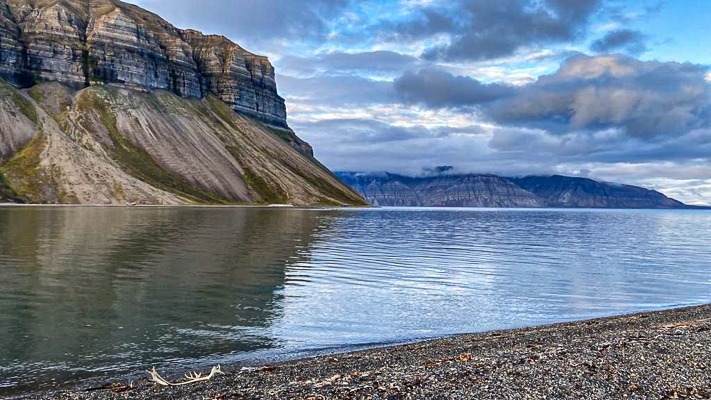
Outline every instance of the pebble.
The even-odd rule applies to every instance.
[[[541,327],[463,336],[418,343],[308,359],[255,368],[232,367],[232,371],[208,382],[178,387],[159,387],[145,380],[131,386],[119,380],[102,390],[83,390],[81,385],[73,389],[23,394],[15,399],[105,400],[111,399],[375,399],[711,399],[711,305]]]

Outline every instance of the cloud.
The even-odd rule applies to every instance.
[[[603,12],[609,16],[610,20],[622,24],[627,24],[639,20],[647,19],[652,16],[659,14],[666,5],[667,0],[661,0],[643,7],[629,8],[630,4],[619,3],[607,4]]]
[[[323,136],[330,135],[338,138],[340,145],[358,143],[383,144],[432,137],[432,133],[424,127],[414,127],[408,128],[394,125],[370,119],[354,119],[331,119],[300,123],[298,125],[300,129],[307,132],[311,135],[316,135]]]
[[[395,81],[394,87],[401,101],[410,104],[422,104],[432,108],[457,107],[474,105],[486,103],[501,99],[513,95],[514,88],[500,84],[484,84],[475,79],[463,76],[456,76],[444,71],[436,69],[425,69],[415,72],[407,72]]]
[[[386,23],[383,29],[396,37],[414,39],[421,39],[443,34],[449,35],[449,43],[432,46],[423,53],[424,58],[432,60],[456,61],[493,59],[511,55],[523,47],[571,41],[579,37],[584,30],[590,17],[600,7],[600,0],[470,0],[457,0],[444,7],[439,3],[423,8],[417,16],[407,21],[396,24]]]
[[[711,88],[704,78],[708,67],[687,63],[643,61],[624,56],[606,56],[594,57],[579,55],[565,61],[557,73],[541,77],[534,83],[520,89],[516,96],[498,102],[485,112],[499,123],[541,128],[559,133],[580,130],[602,130],[612,128],[620,128],[633,137],[649,138],[661,135],[670,136],[680,136],[694,129],[709,127]]]
[[[374,74],[383,73],[397,73],[415,66],[421,63],[417,58],[391,51],[371,51],[347,53],[339,51],[325,53],[321,53],[311,57],[285,56],[278,61],[277,67],[284,73],[292,73],[302,75],[324,74],[329,75],[340,75],[356,73]]]
[[[321,75],[307,78],[302,78],[285,75],[277,75],[280,93],[287,99],[287,106],[291,101],[297,105],[304,105],[313,104],[347,106],[356,104],[362,106],[377,103],[391,103],[395,101],[395,95],[392,82],[386,81],[379,81],[357,76],[325,76]]]
[[[448,165],[446,166],[438,166],[431,168],[432,167],[427,167],[423,168],[423,172],[425,176],[437,176],[451,174],[455,171],[455,167],[453,166]]]
[[[646,43],[646,36],[638,31],[626,29],[619,29],[621,30],[610,31],[603,37],[593,42],[590,48],[594,51],[600,53],[620,52],[620,51],[632,54],[639,54],[643,53],[647,50]]]
[[[172,22],[184,28],[197,28],[211,33],[218,32],[253,45],[270,41],[283,39],[298,40],[325,40],[328,30],[328,22],[349,6],[350,0],[311,0],[307,1],[295,0],[203,0],[199,1],[189,0],[132,0],[131,2],[142,7],[146,7]]]
[[[576,55],[567,59],[555,73],[541,77],[532,84],[516,87],[494,83],[488,85],[467,76],[456,76],[443,70],[429,69],[406,73],[395,81],[394,88],[400,101],[406,104],[419,104],[431,108],[460,107],[475,107],[486,116],[500,124],[533,128],[560,134],[577,131],[597,131],[616,128],[633,137],[651,138],[659,135],[680,136],[693,130],[709,127],[711,115],[711,86],[706,78],[708,67],[689,63],[642,61],[622,55],[593,57],[584,55]]]
[[[534,129],[500,127],[495,129],[489,144],[491,149],[511,157],[524,157],[530,160],[565,162],[633,163],[652,162],[682,162],[688,160],[711,160],[711,130],[696,130],[679,137],[651,141],[627,136],[622,130],[614,129],[592,132],[573,132],[560,135]]]

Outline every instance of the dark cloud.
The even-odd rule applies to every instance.
[[[520,89],[516,96],[498,102],[486,110],[487,114],[499,123],[541,128],[555,132],[565,132],[579,130],[601,130],[613,128],[623,129],[630,136],[651,138],[659,135],[679,136],[692,130],[709,126],[711,109],[710,103],[711,89],[705,79],[708,67],[687,63],[643,61],[624,56],[607,56],[593,57],[580,55],[566,60],[558,71],[552,75],[540,77],[537,82]]]
[[[581,133],[571,133],[563,135],[555,135],[544,131],[509,128],[502,128],[496,130],[488,145],[492,149],[502,154],[542,162],[549,161],[575,163],[592,162],[610,164],[619,163],[682,162],[690,160],[711,162],[711,130],[702,130],[694,131],[677,138],[662,138],[658,140],[649,140],[631,137],[615,131],[601,131],[589,134]]]
[[[679,136],[692,130],[709,127],[711,115],[711,87],[705,79],[709,67],[687,63],[643,61],[622,55],[593,57],[584,55],[576,55],[566,60],[555,74],[540,77],[535,83],[516,88],[499,84],[484,84],[472,78],[453,75],[445,71],[429,69],[407,73],[395,81],[394,88],[401,102],[421,104],[433,108],[475,106],[487,116],[499,123],[539,129],[559,134],[579,130],[595,131],[616,128],[636,137]]]
[[[432,168],[428,167],[423,168],[423,172],[424,176],[437,176],[451,174],[455,172],[455,168],[456,167],[447,165],[448,166],[437,166]]]
[[[626,29],[621,29],[609,32],[603,37],[592,43],[591,50],[599,53],[624,52],[631,54],[639,54],[647,51],[646,42],[647,39],[645,35],[638,31]]]
[[[311,39],[324,39],[327,32],[327,22],[346,8],[351,0],[311,0],[307,1],[297,0],[198,0],[132,0],[131,2],[143,7],[146,7],[172,22],[184,28],[196,28],[212,33],[218,32],[249,44],[255,44],[276,39],[306,40]]]
[[[429,48],[423,55],[426,59],[451,61],[492,59],[510,55],[522,47],[575,40],[581,33],[587,24],[588,19],[600,6],[601,0],[457,0],[444,10],[438,5],[423,9],[419,15],[411,20],[394,26],[388,25],[384,30],[391,30],[395,36],[418,39],[438,34],[449,34],[453,38],[450,44]]]
[[[470,106],[495,101],[510,96],[514,93],[514,89],[508,86],[500,84],[484,84],[472,78],[461,76],[455,76],[445,71],[434,69],[424,69],[417,72],[408,72],[394,82],[394,88],[400,99],[406,103],[415,104],[421,104],[434,108]]]
[[[450,8],[442,9],[440,7],[426,8],[421,10],[412,18],[406,21],[397,23],[386,21],[381,25],[380,29],[383,34],[390,36],[397,36],[401,38],[414,39],[423,39],[439,33],[450,33],[456,30],[461,29],[464,22],[459,20],[458,15],[458,9],[461,2],[453,1]]]

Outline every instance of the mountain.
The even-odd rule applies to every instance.
[[[591,179],[560,176],[556,175],[548,177],[534,176],[510,179],[517,185],[543,199],[546,206],[551,207],[576,208],[685,208],[684,204],[668,197],[659,192],[635,186],[599,182]]]
[[[285,104],[277,92],[273,68],[267,58],[250,53],[224,37],[177,29],[161,18],[138,7],[116,0],[0,0],[0,201],[17,200],[34,203],[155,204],[289,203],[299,205],[330,204],[363,204],[361,197],[313,158],[312,148],[295,134],[287,124]]]
[[[337,174],[341,179],[363,195],[370,204],[378,206],[467,207],[512,207],[531,208],[550,207],[573,208],[687,208],[684,204],[655,191],[633,186],[600,182],[584,178],[557,176],[533,176],[521,178],[511,178],[492,175],[442,175],[426,177],[410,177],[383,172],[378,173],[338,172]]]

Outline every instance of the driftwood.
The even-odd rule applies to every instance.
[[[203,377],[201,373],[193,372],[185,375],[186,381],[180,382],[170,382],[161,377],[156,370],[154,366],[151,371],[147,371],[151,376],[150,381],[151,381],[163,386],[178,386],[196,383],[211,380],[216,374],[225,374],[221,371],[221,367],[219,366],[213,367],[209,375]]]

